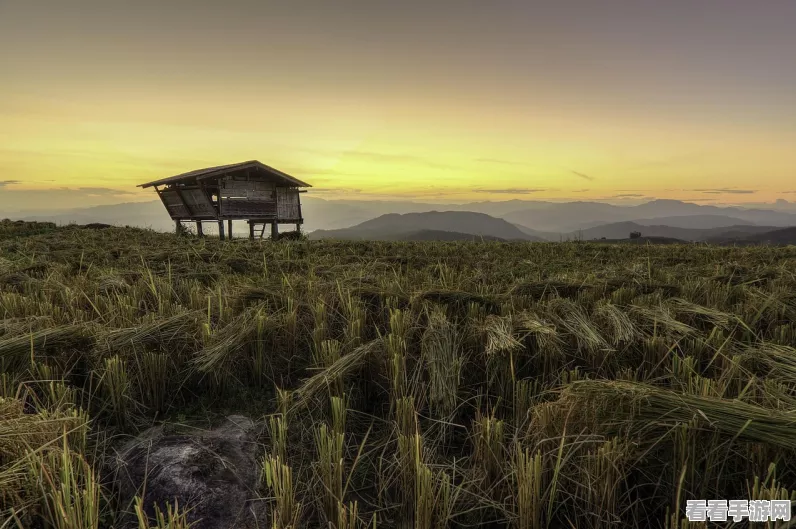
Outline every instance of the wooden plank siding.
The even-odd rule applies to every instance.
[[[203,190],[197,187],[196,188],[181,189],[180,192],[185,204],[191,212],[192,217],[212,218],[216,216],[216,211],[212,204]]]
[[[301,214],[298,190],[295,188],[278,187],[277,190],[277,218],[281,220],[297,220],[301,219]]]
[[[273,183],[258,179],[248,179],[244,176],[234,177],[227,176],[221,182],[220,188],[221,202],[221,217],[239,217],[248,218],[275,219],[277,215],[276,189]]]
[[[259,200],[230,198],[224,197],[222,201],[221,216],[225,218],[231,217],[252,218],[261,218],[266,219],[275,218],[277,214],[276,203],[272,200]]]
[[[159,195],[163,203],[172,219],[191,218],[191,212],[182,200],[177,190],[168,188],[159,191]]]
[[[204,192],[198,188],[169,187],[158,191],[160,197],[172,219],[212,219],[216,217],[216,211]]]

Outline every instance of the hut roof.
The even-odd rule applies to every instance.
[[[139,185],[138,187],[145,188],[153,186],[180,183],[194,182],[224,175],[253,169],[267,173],[275,179],[294,187],[312,187],[311,185],[293,177],[283,172],[266,165],[256,160],[253,160],[234,164],[211,167],[192,171],[162,179]]]

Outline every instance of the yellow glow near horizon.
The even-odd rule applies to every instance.
[[[173,106],[168,113],[159,114],[157,97],[129,104],[106,103],[95,108],[87,101],[52,107],[50,115],[20,106],[17,115],[0,115],[0,166],[4,168],[4,180],[19,181],[4,187],[8,190],[60,188],[109,188],[132,194],[128,198],[151,198],[151,194],[139,192],[135,186],[146,181],[209,165],[257,159],[311,182],[321,195],[332,198],[378,197],[411,199],[494,200],[569,197],[582,200],[624,195],[690,199],[709,198],[737,201],[745,189],[750,200],[771,200],[790,190],[789,169],[796,164],[796,155],[784,139],[770,134],[752,139],[730,128],[711,134],[707,127],[676,127],[664,121],[648,123],[646,130],[621,121],[608,130],[596,120],[562,114],[554,118],[521,117],[498,109],[462,109],[432,101],[410,108],[371,105],[358,108],[314,105],[308,118],[306,101],[285,99],[278,105],[258,108],[253,100],[216,108],[201,107],[206,117],[196,116],[196,108],[187,103]],[[250,122],[253,112],[260,120],[269,117],[273,127]],[[749,178],[763,172],[765,179]]]
[[[681,120],[653,114],[642,119],[617,111],[607,118],[603,109],[585,106],[572,110],[465,104],[433,94],[424,97],[391,94],[347,99],[329,95],[311,97],[308,93],[275,93],[226,101],[223,91],[197,92],[195,99],[180,100],[178,91],[142,91],[135,97],[126,94],[94,99],[91,93],[71,93],[68,102],[18,95],[7,100],[8,112],[0,113],[0,165],[4,192],[67,188],[105,188],[85,203],[152,199],[151,193],[135,188],[140,183],[206,166],[258,159],[312,183],[318,196],[328,198],[364,198],[452,201],[569,198],[575,200],[641,197],[738,202],[775,200],[796,189],[790,178],[796,162],[793,131],[776,127],[753,131],[743,125]]]

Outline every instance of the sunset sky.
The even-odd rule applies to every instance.
[[[796,198],[796,0],[566,0],[242,1],[0,0],[0,210],[78,206],[153,199],[153,192],[135,189],[136,184],[202,167],[257,159],[313,184],[311,195],[328,198],[395,198],[428,201],[661,198],[737,203]]]

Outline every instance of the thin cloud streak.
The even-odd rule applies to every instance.
[[[109,195],[113,196],[118,195],[132,195],[137,194],[130,191],[123,190],[111,188],[101,187],[80,187],[75,189],[69,188],[62,188],[63,190],[68,191],[74,191],[93,195],[97,196],[102,195]]]
[[[359,173],[343,172],[332,169],[295,169],[285,168],[286,172],[293,175],[299,175],[307,177],[318,176],[335,176],[372,178],[373,174],[371,173]]]
[[[718,188],[716,189],[697,189],[693,190],[696,191],[708,194],[752,194],[757,193],[757,190],[741,189]]]
[[[504,189],[476,189],[472,191],[478,193],[501,194],[528,194],[548,191],[547,189],[537,188],[508,188]]]
[[[589,181],[593,181],[595,179],[594,177],[587,174],[572,170],[570,170],[573,174],[579,177]]]
[[[311,192],[316,193],[362,193],[363,189],[339,188],[313,188]]]

